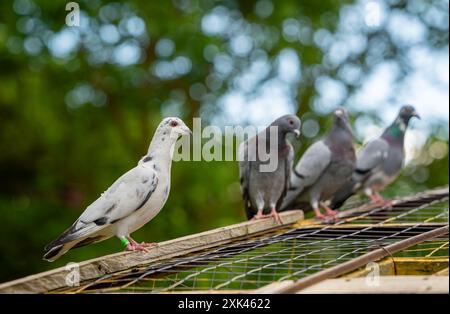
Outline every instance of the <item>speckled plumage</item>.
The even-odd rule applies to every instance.
[[[187,134],[191,132],[179,118],[166,118],[158,126],[147,153],[139,162],[137,166],[127,172],[118,179],[95,201],[86,209],[70,228],[55,240],[46,246],[44,258],[49,261],[55,260],[72,248],[78,247],[107,239],[115,235],[120,239],[126,241],[130,234],[140,228],[156,216],[165,204],[170,190],[170,175],[173,147],[179,134]]]

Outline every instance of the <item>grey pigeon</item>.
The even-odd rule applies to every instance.
[[[180,135],[192,133],[182,120],[173,117],[164,119],[159,125],[149,147],[147,155],[140,160],[137,166],[127,172],[118,179],[94,202],[86,209],[70,228],[55,240],[46,246],[44,260],[54,261],[71,249],[97,242],[116,236],[120,239],[127,250],[139,250],[144,251],[153,244],[147,243],[138,243],[130,237],[131,233],[139,229],[156,216],[164,205],[168,197],[170,188],[170,173],[174,146],[177,139]]]
[[[310,205],[314,211],[317,218],[322,218],[326,217],[320,212],[320,206],[324,208],[327,215],[335,215],[334,211],[327,207],[325,201],[330,200],[336,191],[351,178],[355,165],[356,160],[351,127],[350,127],[347,113],[342,107],[334,111],[334,124],[331,130],[325,138],[315,143],[308,148],[303,155],[295,168],[291,177],[291,188],[288,192],[282,206],[282,210],[297,208],[310,209]]]
[[[300,121],[298,117],[294,115],[286,115],[277,119],[268,127],[253,137],[242,143],[239,147],[239,162],[241,190],[245,205],[246,213],[248,219],[259,219],[267,217],[272,217],[279,222],[281,221],[277,212],[289,186],[290,178],[290,174],[292,166],[294,153],[291,145],[286,139],[287,133],[293,133],[298,137],[300,134]],[[271,154],[267,154],[267,159],[258,153],[258,149],[263,150],[264,147],[266,152],[270,149]],[[273,169],[264,168],[274,162]],[[264,213],[270,210],[270,214]]]
[[[413,106],[405,105],[400,110],[398,115],[395,120],[384,132],[379,138],[371,141],[362,149],[358,155],[356,168],[351,180],[337,193],[333,199],[331,207],[338,208],[342,206],[347,199],[356,193],[362,191],[374,202],[384,206],[390,203],[384,200],[378,193],[396,179],[402,168],[404,163],[404,135],[410,120],[413,117],[420,118]]]

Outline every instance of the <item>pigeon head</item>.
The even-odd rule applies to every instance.
[[[388,141],[392,141],[393,139],[402,141],[409,122],[412,117],[420,118],[414,107],[409,105],[406,105],[401,108],[397,117],[391,126],[386,129],[382,137],[388,140]]]
[[[348,114],[346,110],[344,108],[340,107],[334,111],[334,117],[335,125],[342,127],[346,129],[351,130],[351,126],[350,126]]]
[[[278,127],[281,134],[293,133],[298,138],[300,135],[300,127],[301,123],[299,118],[295,115],[285,115],[275,120],[272,124],[272,126],[276,126]]]
[[[158,127],[158,131],[163,133],[164,134],[170,134],[170,138],[177,139],[179,136],[184,135],[188,135],[192,134],[191,130],[188,128],[182,120],[176,117],[169,117],[162,120],[162,121]]]
[[[420,117],[414,107],[410,105],[404,105],[400,110],[398,115],[398,119],[402,121],[405,125],[408,125],[409,122],[412,117],[416,117],[416,118],[420,119]]]

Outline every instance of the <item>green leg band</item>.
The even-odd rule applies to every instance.
[[[128,239],[124,238],[121,238],[121,242],[124,247],[126,247],[130,242],[129,243]]]

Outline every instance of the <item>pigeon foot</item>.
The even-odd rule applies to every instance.
[[[336,216],[338,213],[338,211],[336,211],[327,206],[323,204],[322,205],[322,206],[326,213],[325,215],[328,216]]]
[[[140,245],[146,247],[154,247],[158,246],[158,243],[148,242],[150,243],[142,242],[141,241]]]
[[[370,198],[372,202],[380,206],[380,207],[387,208],[391,208],[393,204],[393,202],[389,200],[385,200],[382,196],[377,193],[373,193],[375,194],[370,195]]]
[[[373,203],[380,204],[385,201],[378,193],[373,193],[375,194],[371,194],[369,197]]]
[[[282,221],[279,215],[276,211],[274,212],[270,211],[272,212],[269,214],[257,214],[253,216],[251,220],[257,220],[269,218],[273,218],[276,222],[282,224]]]
[[[261,213],[258,212],[257,214],[253,216],[251,220],[257,220],[267,218],[267,215],[265,215]]]
[[[148,253],[149,251],[147,246],[140,244],[135,244],[129,243],[125,248],[126,251],[140,251]]]
[[[319,208],[315,208],[314,210],[315,214],[317,220],[323,220],[327,218],[327,216],[321,213]]]
[[[270,214],[266,216],[271,217],[279,224],[282,224],[282,221],[280,216],[276,210],[277,209],[273,208],[270,213]]]
[[[139,243],[130,237],[128,237],[128,240],[131,242],[126,246],[127,250],[139,250],[148,252],[148,250],[142,250],[144,249],[157,246],[159,244],[155,243],[149,243],[143,242]]]

